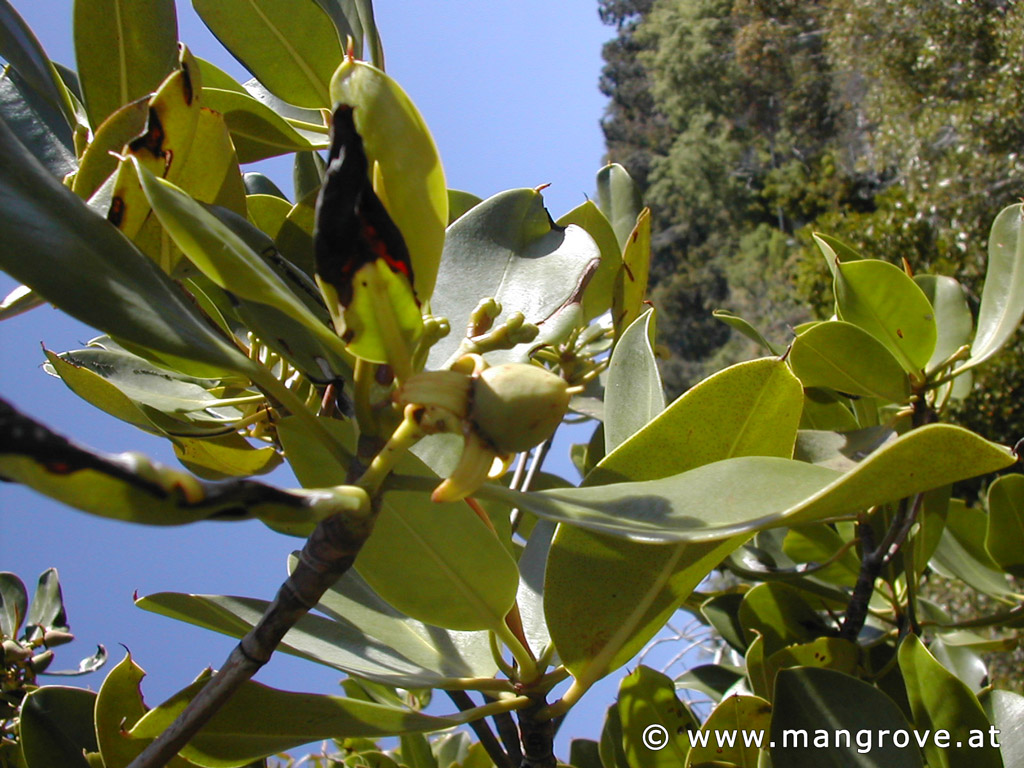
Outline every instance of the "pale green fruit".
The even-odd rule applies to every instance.
[[[560,377],[538,366],[520,363],[513,363],[486,368],[474,379],[470,412],[470,418],[479,435],[491,444],[498,452],[508,454],[527,450],[542,442],[552,435],[566,414],[570,398],[568,383]]]

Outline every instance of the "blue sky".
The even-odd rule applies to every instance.
[[[388,72],[404,86],[425,116],[440,149],[449,184],[485,197],[508,188],[551,184],[544,197],[555,219],[593,194],[595,176],[605,151],[599,121],[607,101],[598,91],[601,45],[615,33],[598,20],[596,0],[505,0],[500,2],[376,0],[375,10],[384,41]],[[219,666],[234,643],[228,639],[140,611],[132,605],[132,595],[166,590],[270,597],[285,574],[285,557],[302,543],[273,534],[257,524],[211,524],[171,529],[150,529],[96,519],[54,504],[18,486],[0,485],[0,569],[16,572],[29,584],[48,566],[60,569],[71,626],[79,641],[58,653],[58,666],[73,666],[98,643],[104,643],[116,661],[122,654],[119,643],[130,648],[137,662],[151,673],[143,687],[151,704],[184,685],[206,665]],[[138,450],[166,463],[177,464],[168,445],[93,410],[41,369],[41,343],[57,351],[80,347],[96,333],[47,307],[0,324],[0,393],[28,413],[84,443],[104,451]],[[14,0],[13,4],[33,28],[52,59],[74,66],[70,0]],[[337,692],[336,674],[324,668],[278,655],[256,678],[268,684],[295,690]],[[248,76],[206,30],[186,2],[178,2],[180,36],[194,51],[244,81]],[[615,685],[610,682],[566,722],[565,734],[596,736]],[[271,171],[284,189],[290,189],[290,167],[277,164]],[[15,284],[0,273],[0,295]],[[94,675],[79,681],[97,687],[101,677]]]

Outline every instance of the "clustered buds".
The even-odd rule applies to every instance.
[[[429,434],[462,431],[464,446],[457,468],[434,491],[432,498],[435,502],[460,500],[473,493],[487,478],[502,474],[515,453],[528,450],[550,437],[561,422],[567,410],[572,392],[564,379],[537,365],[516,363],[488,367],[479,356],[469,355],[462,358],[451,370],[422,372],[410,378],[400,392],[399,399],[403,405],[416,405],[422,409],[417,416],[421,430]]]

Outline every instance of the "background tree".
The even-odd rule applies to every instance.
[[[963,280],[976,302],[989,221],[1013,197],[1022,180],[1019,82],[1022,16],[1019,4],[1003,2],[867,2],[848,0],[806,3],[735,0],[669,0],[630,8],[630,15],[605,14],[620,27],[617,41],[607,46],[605,88],[613,99],[604,123],[610,159],[635,164],[653,214],[653,295],[673,358],[665,366],[667,383],[676,392],[691,384],[711,359],[718,363],[751,354],[749,344],[709,321],[709,310],[721,306],[749,318],[777,342],[789,338],[786,328],[810,317],[800,301],[826,311],[831,300],[825,269],[809,237],[814,230],[832,233],[868,254],[900,254],[917,272],[946,271]],[[961,417],[1007,441],[1024,431],[1018,412],[1019,373],[992,369],[1002,388],[978,387],[983,406]]]

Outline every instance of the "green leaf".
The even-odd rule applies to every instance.
[[[448,189],[448,207],[449,213],[448,226],[484,200],[475,194],[455,189]]]
[[[176,68],[178,57],[178,36],[174,0],[77,0],[74,4],[74,40],[78,73],[91,126],[100,126],[107,117],[123,106],[156,90],[165,77]]]
[[[403,688],[457,686],[462,679],[489,678],[495,670],[484,633],[454,633],[421,623],[402,615],[386,604],[359,578],[347,577],[323,597],[318,609],[330,615],[329,619],[311,612],[301,618],[285,637],[278,650],[360,677]],[[244,636],[261,618],[269,605],[268,601],[229,596],[158,593],[140,599],[136,603],[140,608],[237,638]]]
[[[617,703],[613,703],[606,711],[606,717],[602,729],[599,745],[599,752],[603,766],[607,768],[631,768],[627,761],[623,746],[622,722]]]
[[[569,763],[576,768],[604,768],[600,755],[600,746],[598,742],[589,739],[575,738],[570,743],[570,758]]]
[[[931,731],[946,730],[950,736],[950,744],[944,748],[929,740],[923,747],[930,768],[1002,768],[1003,764],[999,751],[985,742],[981,744],[969,744],[968,738],[970,730],[987,734],[990,724],[976,696],[968,687],[934,658],[916,635],[908,635],[900,644],[898,657],[913,715],[915,727],[920,731],[927,729]]]
[[[825,668],[855,676],[861,655],[859,646],[849,641],[834,637],[820,637],[810,642],[792,645],[773,652],[764,662],[764,675],[769,684],[773,684],[780,670],[796,667],[806,667]]]
[[[730,456],[757,455],[792,456],[803,392],[799,383],[782,361],[771,357],[731,366],[702,381],[672,403],[661,414],[605,458],[585,481],[589,487],[625,480],[659,479]]]
[[[230,430],[233,422],[242,419],[243,411],[209,391],[223,386],[219,380],[190,377],[152,364],[138,356],[122,350],[109,350],[95,346],[58,355],[44,349],[53,373],[61,378],[70,389],[91,404],[107,413],[150,432],[175,435],[221,433]],[[236,391],[241,398],[247,395],[256,403],[263,397],[247,390]]]
[[[937,330],[937,340],[935,350],[928,364],[928,371],[933,370],[963,346],[970,344],[973,327],[973,320],[963,286],[952,278],[944,276],[924,275],[917,275],[913,278],[932,304],[935,314]],[[966,397],[971,391],[971,376],[961,375],[956,380],[953,390],[953,396],[959,398]]]
[[[195,10],[217,38],[245,68],[278,97],[296,106],[315,109],[332,107],[330,84],[332,75],[343,59],[342,47],[330,18],[318,4],[310,0],[284,4],[270,0],[192,0]]]
[[[835,277],[837,265],[841,262],[857,261],[862,260],[862,256],[849,245],[835,237],[815,232],[813,239],[821,252],[833,277]]]
[[[877,398],[887,402],[904,403],[910,393],[909,380],[902,367],[884,345],[867,332],[849,323],[838,321],[821,323],[797,336],[791,348],[789,360],[794,372],[800,379],[804,387],[824,387],[850,395]]]
[[[77,164],[73,145],[72,132],[64,115],[59,108],[30,88],[16,71],[8,65],[0,76],[0,117],[34,155],[59,179],[76,170]]]
[[[606,536],[568,526],[560,526],[552,545],[545,577],[545,613],[551,634],[561,658],[583,687],[628,661],[654,634],[711,569],[744,541],[745,535],[716,544],[688,544],[676,546],[653,546]],[[664,478],[722,457],[762,453],[791,456],[802,397],[801,386],[782,361],[767,359],[736,365],[698,384],[603,460],[584,482],[596,492],[615,487],[604,484],[626,479],[640,481]]]
[[[373,534],[362,548],[356,561],[356,570],[381,597],[404,614],[429,624],[459,630],[493,629],[501,625],[515,600],[520,576],[514,560],[498,538],[465,503],[433,504],[426,493],[386,492]],[[344,482],[346,469],[333,462],[321,446],[309,442],[299,424],[286,422],[278,424],[278,433],[297,478],[306,486],[328,486]],[[409,455],[398,461],[397,472],[437,480],[416,456]],[[409,590],[408,584],[417,584],[416,590]]]
[[[595,488],[563,489],[524,494],[493,485],[484,486],[477,495],[519,506],[543,517],[602,532],[653,542],[688,541],[712,541],[766,528],[802,523],[851,513],[1009,466],[1016,459],[1005,449],[957,426],[934,424],[913,431],[886,445],[849,472],[841,473],[823,467],[772,457],[751,457],[727,459],[660,480],[621,483]]]
[[[1017,693],[1001,690],[991,690],[981,701],[989,720],[998,731],[998,742],[1004,765],[1009,767],[1021,765],[1024,760],[1024,697]]]
[[[858,429],[859,424],[847,404],[841,401],[846,400],[830,390],[810,388],[805,391],[803,411],[801,417],[800,428],[806,430],[820,430],[840,432],[846,432]]]
[[[638,187],[629,174],[621,165],[613,163],[605,166],[597,174],[598,207],[610,223],[617,239],[620,252],[624,250],[635,227],[643,205],[641,195]]]
[[[571,224],[564,231],[553,226],[537,190],[519,189],[499,193],[476,206],[455,222],[448,230],[432,305],[433,314],[448,318],[453,329],[464,329],[482,297],[494,297],[503,309],[495,324],[503,322],[516,312],[522,312],[527,322],[539,324],[554,314],[576,293],[578,282],[593,261],[600,259],[600,252],[591,237],[580,227]],[[459,347],[463,333],[454,331],[431,349],[428,368],[439,368]],[[526,344],[507,352],[490,353],[487,358],[495,363],[526,359],[529,348]]]
[[[108,674],[101,687],[95,703],[95,724],[98,748],[103,761],[103,768],[126,768],[131,761],[135,759],[151,740],[125,738],[124,733],[133,727],[148,710],[143,700],[140,685],[146,672],[133,661],[130,653],[126,653],[125,658]],[[179,757],[175,757],[167,764],[172,768],[185,768],[193,764]]]
[[[774,745],[771,756],[773,768],[924,768],[911,727],[896,704],[876,688],[854,677],[832,670],[809,667],[782,670],[776,679],[773,711],[770,734]],[[909,745],[901,748],[894,745],[892,737],[896,730],[908,735]]]
[[[845,539],[833,528],[823,523],[807,526],[800,526],[790,529],[786,534],[783,544],[784,553],[797,563],[824,564],[833,558],[846,543]],[[855,585],[860,571],[860,564],[853,550],[848,549],[841,557],[822,570],[815,572],[819,578],[851,588]]]
[[[1021,235],[1022,204],[1015,204],[1002,210],[993,223],[989,238],[988,265],[979,310],[977,328],[972,347],[969,364],[973,367],[992,357],[1010,340],[1024,316],[1024,239]]]
[[[739,608],[742,603],[743,594],[728,592],[707,599],[701,606],[701,613],[718,634],[735,650],[741,654],[746,652],[748,645],[738,617]]]
[[[445,230],[448,220],[448,193],[439,153],[424,119],[400,85],[379,69],[363,62],[346,59],[331,80],[331,103],[353,106],[356,129],[362,138],[369,164],[374,190],[403,236],[412,262],[415,294],[421,302],[428,302],[434,293],[442,251],[445,247]]]
[[[266,474],[281,464],[282,457],[273,446],[257,448],[240,434],[233,434],[201,439],[191,438],[177,438],[173,441],[175,455],[182,464],[196,475],[207,480],[217,480]]]
[[[967,508],[963,501],[954,499],[950,504],[939,542],[930,561],[931,567],[940,575],[958,578],[982,593],[998,597],[1009,597],[1014,595],[1007,582],[1006,575],[993,560],[986,549],[985,540],[988,527],[988,518],[983,510]]]
[[[605,399],[605,449],[608,454],[657,417],[665,409],[665,397],[653,347],[655,334],[655,311],[651,308],[630,325],[615,345],[609,363]]]
[[[149,110],[150,98],[148,95],[120,108],[112,114],[95,130],[93,138],[81,158],[80,166],[72,182],[72,190],[81,197],[88,200],[98,191],[103,183],[117,170],[119,161],[117,156],[123,152],[126,145],[145,131]]]
[[[886,346],[907,372],[916,375],[926,367],[935,349],[937,336],[936,322],[933,307],[921,289],[906,273],[889,263],[872,259],[840,263],[836,272],[834,286],[838,312],[841,319],[860,327]]]
[[[60,766],[64,768],[89,768],[83,752],[98,752],[93,716],[96,693],[82,689],[60,686],[45,686],[30,692],[21,703],[19,731],[21,747],[27,766]]]
[[[19,577],[12,573],[4,571],[0,573],[0,632],[4,639],[16,640],[28,609],[28,598],[25,586]]]
[[[591,278],[584,295],[583,308],[584,319],[589,321],[610,309],[615,281],[622,264],[621,249],[609,221],[593,201],[588,200],[557,220],[557,225],[563,227],[573,224],[580,226],[589,233],[598,246],[601,256],[600,266]]]
[[[623,749],[630,768],[674,768],[685,765],[690,748],[688,734],[699,729],[699,723],[688,707],[677,698],[672,680],[663,674],[644,666],[640,666],[621,681],[618,696],[618,709],[621,722]],[[652,748],[651,743],[661,744],[660,748]]]
[[[691,668],[675,679],[675,686],[698,691],[706,695],[714,701],[719,701],[723,699],[728,691],[745,678],[744,672],[741,668],[719,664],[703,664]]]
[[[386,496],[383,510],[375,526],[375,533],[363,547],[356,561],[356,569],[378,593],[394,606],[410,616],[445,628],[462,630],[495,629],[502,625],[515,600],[519,579],[516,564],[500,541],[467,505],[461,503],[433,504],[425,493],[390,493]],[[417,584],[416,590],[409,590],[409,584]]]
[[[49,568],[40,575],[27,617],[26,624],[48,630],[54,629],[68,631],[68,625],[57,570],[53,568]]]
[[[623,248],[622,263],[615,280],[612,299],[612,317],[617,337],[642,313],[648,285],[651,255],[651,217],[650,210],[645,208],[639,214],[636,223]]]
[[[695,745],[690,751],[685,765],[689,767],[695,767],[716,761],[741,768],[757,768],[759,749],[755,746],[746,746],[745,739],[760,731],[762,742],[767,734],[771,719],[772,707],[768,701],[754,696],[731,696],[723,701],[714,709],[701,727],[701,731],[708,734],[708,746]],[[730,734],[737,736],[733,746],[719,746],[719,738],[728,738]]]
[[[985,548],[998,566],[1016,576],[1020,577],[1024,576],[1024,475],[1012,474],[999,477],[989,486],[987,494],[988,524],[985,539]]]
[[[159,352],[169,360],[199,361],[210,373],[228,370],[246,371],[253,365],[233,345],[213,331],[176,284],[130,244],[110,224],[90,210],[82,200],[52,177],[22,146],[7,127],[0,122],[0,206],[5,212],[0,221],[0,237],[6,245],[0,252],[0,267],[76,318],[121,339]]]
[[[328,144],[326,129],[321,132],[296,129],[269,107],[246,93],[204,86],[202,93],[202,102],[205,107],[218,111],[223,115],[241,163],[248,163],[292,152],[308,151],[326,148]]]
[[[788,646],[809,642],[824,634],[826,630],[824,622],[806,601],[799,590],[784,583],[761,583],[745,594],[739,608],[737,616],[748,646],[757,635],[763,637],[765,657],[767,657]]]
[[[231,229],[175,185],[156,177],[137,163],[137,167],[146,197],[175,242],[195,265],[218,286],[251,301],[267,304],[281,311],[307,328],[323,344],[340,356],[345,356],[345,345],[288,287],[274,271]]]
[[[712,316],[729,326],[757,344],[773,355],[781,356],[786,352],[785,348],[771,343],[752,325],[746,320],[727,310],[717,309],[712,312]]]
[[[458,719],[428,716],[417,712],[378,705],[349,698],[280,691],[251,681],[241,686],[231,698],[181,752],[182,756],[207,768],[239,768],[253,761],[309,742],[332,738],[379,737],[444,729],[460,724]],[[167,728],[207,681],[202,677],[197,681],[146,714],[130,731],[131,738],[154,738]]]

